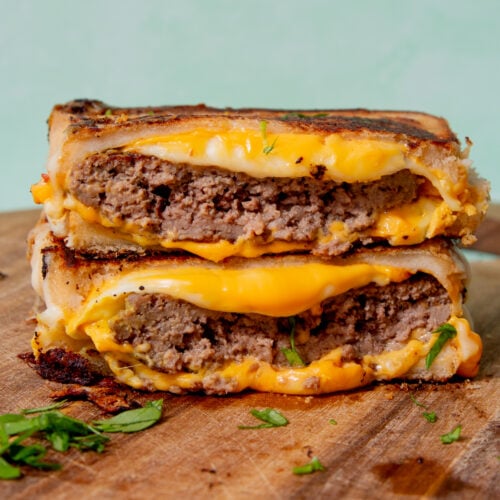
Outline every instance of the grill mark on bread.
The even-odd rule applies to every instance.
[[[85,135],[89,133],[98,136],[101,130],[112,128],[130,129],[140,126],[177,126],[188,122],[195,127],[197,122],[223,118],[229,120],[237,120],[241,123],[262,120],[281,126],[286,126],[289,130],[318,133],[357,133],[391,135],[399,139],[411,139],[418,142],[434,142],[443,145],[448,143],[455,145],[459,142],[444,120],[426,113],[406,111],[383,111],[360,109],[323,110],[319,113],[313,110],[291,110],[248,108],[215,108],[202,104],[190,106],[173,106],[122,108],[110,106],[100,101],[84,99],[78,99],[55,107],[53,111],[70,114],[69,133]]]

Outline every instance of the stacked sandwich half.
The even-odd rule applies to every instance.
[[[44,205],[42,215],[30,238],[34,288],[42,299],[33,346],[40,372],[51,379],[88,383],[106,374],[131,387],[175,392],[196,391],[217,394],[241,391],[245,388],[291,394],[315,394],[354,388],[375,380],[406,379],[445,380],[457,373],[469,377],[477,372],[482,343],[464,316],[463,302],[468,269],[453,245],[456,240],[468,245],[487,208],[488,186],[471,168],[467,148],[463,150],[444,119],[420,113],[355,110],[325,111],[289,111],[254,109],[215,109],[202,106],[117,109],[95,101],[79,100],[55,107],[49,119],[50,152],[47,171],[32,189],[35,201]]]

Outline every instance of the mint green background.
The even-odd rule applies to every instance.
[[[500,0],[459,1],[455,0],[360,0],[356,1],[300,0],[180,0],[176,1],[88,0],[0,0],[0,96],[1,102],[0,139],[2,145],[0,211],[34,207],[28,189],[44,169],[47,150],[45,122],[53,104],[79,97],[97,98],[115,105],[186,104],[204,102],[211,105],[320,108],[365,107],[421,110],[445,116],[462,141],[466,135],[473,139],[472,159],[480,173],[492,181],[493,200],[500,201],[499,135],[500,98]]]

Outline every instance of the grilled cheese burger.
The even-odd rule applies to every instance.
[[[46,377],[65,382],[89,383],[105,375],[138,389],[224,394],[248,389],[291,394],[317,394],[360,387],[376,380],[406,379],[445,380],[456,374],[467,377],[476,375],[482,347],[480,337],[473,332],[463,306],[468,268],[450,238],[469,244],[488,204],[488,184],[478,177],[445,120],[421,113],[355,110],[323,111],[236,110],[191,106],[146,108],[113,108],[96,101],[81,100],[55,107],[49,120],[50,149],[47,173],[31,188],[35,201],[44,205],[41,218],[31,234],[30,247],[33,286],[42,301],[37,316],[37,328],[32,344],[39,370]],[[455,333],[435,352],[442,324]]]
[[[462,300],[467,269],[464,263],[448,243],[436,240],[414,248],[361,250],[348,256],[324,259],[295,255],[226,260],[222,265],[195,257],[156,255],[138,258],[134,254],[117,258],[89,259],[70,250],[50,232],[48,223],[42,221],[33,232],[32,252],[33,284],[46,305],[38,316],[38,328],[32,347],[43,364],[46,354],[56,349],[78,354],[92,369],[114,376],[118,381],[136,388],[177,392],[192,391],[220,394],[251,388],[263,391],[297,394],[315,394],[348,389],[379,380],[396,378],[444,380],[456,373],[472,377],[477,371],[482,344],[463,315]],[[459,334],[445,346],[429,369],[425,368],[425,357],[438,337],[433,333],[442,323],[451,323]],[[283,353],[289,348],[292,329],[301,364],[293,366]],[[96,350],[106,364],[96,367],[94,362]]]
[[[473,232],[486,211],[488,192],[486,183],[475,175],[467,158],[468,148],[462,151],[457,139],[443,119],[421,113],[347,110],[321,112],[217,109],[200,106],[145,108],[112,108],[96,101],[76,101],[55,107],[49,120],[50,150],[47,174],[32,189],[35,202],[42,203],[54,234],[65,239],[68,247],[84,251],[142,251],[147,248],[186,251],[216,262],[231,256],[254,257],[268,253],[305,252],[326,256],[339,255],[355,246],[385,241],[394,246],[417,244],[439,235],[461,238],[464,243],[473,242]]]

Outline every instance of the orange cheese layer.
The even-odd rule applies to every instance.
[[[326,299],[373,282],[382,286],[392,282],[399,282],[409,277],[410,273],[400,268],[362,263],[346,265],[335,265],[317,261],[305,263],[290,263],[278,266],[270,264],[251,265],[239,268],[229,268],[212,265],[180,265],[175,267],[167,266],[121,273],[118,277],[110,278],[105,285],[92,291],[79,311],[68,311],[65,318],[68,334],[77,338],[84,336],[85,326],[113,316],[123,308],[125,296],[131,293],[158,293],[189,302],[201,308],[224,312],[261,314],[278,317],[285,317],[301,313]]]
[[[425,358],[436,339],[411,339],[403,348],[374,355],[367,355],[357,362],[346,362],[342,360],[342,348],[335,349],[320,359],[312,362],[307,367],[277,367],[250,357],[242,362],[230,362],[221,368],[213,370],[204,370],[194,373],[165,374],[148,367],[133,356],[133,348],[129,345],[117,344],[113,339],[106,322],[100,322],[88,327],[87,331],[97,348],[103,355],[118,381],[138,389],[143,388],[161,390],[191,390],[199,388],[205,377],[216,374],[234,384],[234,391],[241,391],[247,388],[263,391],[302,395],[324,393],[350,389],[368,384],[374,380],[386,380],[403,377],[416,367],[425,363]],[[467,378],[477,374],[479,359],[481,355],[481,341],[478,335],[473,332],[465,319],[453,317],[449,321],[456,327],[458,335],[444,347],[434,362],[439,367],[440,357],[446,358],[451,352],[458,360],[457,373]],[[317,385],[313,390],[308,383],[313,376],[317,381]]]
[[[308,242],[289,242],[281,240],[271,240],[266,243],[262,243],[243,238],[230,242],[226,240],[211,243],[161,238],[119,218],[110,220],[102,216],[98,210],[86,206],[72,197],[66,199],[65,207],[79,214],[82,219],[91,224],[98,224],[107,228],[118,229],[122,238],[136,243],[144,247],[160,246],[167,249],[181,249],[216,263],[232,255],[251,258],[266,254],[308,250],[316,246],[327,245],[330,240],[352,242],[362,236],[387,239],[391,245],[413,245],[443,233],[456,217],[444,201],[434,198],[421,198],[415,202],[387,211],[380,215],[374,226],[361,232],[350,232],[341,221],[336,221],[330,226],[328,234],[318,235],[316,241]],[[50,191],[42,185],[32,188],[33,194],[38,197]]]
[[[339,134],[275,133],[270,129],[264,128],[259,129],[226,126],[226,128],[197,128],[187,131],[143,138],[120,144],[113,144],[113,148],[154,156],[176,163],[183,163],[196,166],[214,166],[231,171],[242,172],[257,178],[268,177],[293,177],[315,176],[318,165],[324,169],[324,178],[342,182],[369,182],[407,168],[417,175],[426,177],[450,207],[456,211],[461,209],[460,199],[466,188],[467,178],[465,174],[453,180],[444,171],[423,164],[406,144],[388,140],[343,136]],[[57,174],[52,173],[55,191],[63,193],[67,190],[67,176],[73,165],[61,165]],[[34,199],[41,198],[34,192]],[[63,154],[60,161],[65,162]]]
[[[413,156],[407,145],[393,141],[355,137],[347,137],[337,134],[324,135],[303,133],[271,133],[273,131],[236,128],[225,129],[196,129],[185,132],[139,139],[124,146],[124,150],[154,156],[174,162],[203,166],[215,166],[232,171],[243,172],[254,177],[295,177],[312,176],[319,165],[325,168],[324,178],[342,182],[369,182],[406,168],[416,174],[427,178],[451,207],[455,210],[459,209],[459,195],[465,188],[466,179],[455,182],[442,171],[422,164],[419,159]]]

